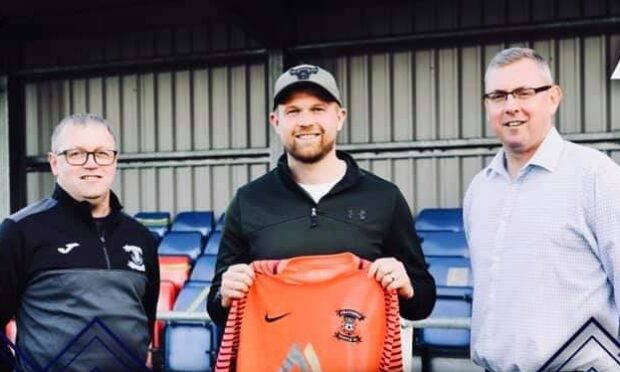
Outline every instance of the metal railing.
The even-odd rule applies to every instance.
[[[458,329],[469,329],[471,324],[471,318],[467,317],[435,317],[417,321],[401,320],[401,328],[435,328]],[[157,312],[157,320],[170,321],[197,322],[207,322],[212,320],[206,312],[193,312],[171,311],[164,312]]]

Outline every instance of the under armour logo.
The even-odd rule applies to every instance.
[[[67,254],[80,245],[79,243],[68,243],[64,245],[66,246],[57,248],[58,252],[62,254]]]
[[[319,68],[316,66],[312,66],[307,65],[303,66],[298,66],[300,67],[290,69],[289,72],[291,75],[295,76],[300,80],[305,80],[309,79],[310,75],[315,74],[319,72]]]
[[[354,220],[352,219],[356,218],[360,221],[365,221],[367,217],[367,213],[366,211],[362,209],[358,210],[354,209],[349,209],[347,212],[347,218],[350,220]]]
[[[142,256],[143,252],[141,247],[130,245],[126,245],[122,247],[125,251],[131,253],[130,260],[127,264],[127,266],[135,270],[143,272],[145,271],[145,267]]]

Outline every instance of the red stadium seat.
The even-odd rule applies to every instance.
[[[160,281],[170,281],[177,287],[177,291],[184,286],[185,282],[188,280],[191,267],[191,262],[189,257],[185,256],[159,256],[160,272]]]
[[[174,283],[170,281],[164,280],[160,282],[160,287],[159,298],[157,308],[158,311],[171,311],[173,307],[178,293],[178,289]],[[153,336],[153,347],[159,348],[161,344],[161,338],[164,327],[164,321],[157,321],[155,325]]]

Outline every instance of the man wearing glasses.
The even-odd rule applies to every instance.
[[[110,189],[116,172],[117,152],[116,141],[107,120],[93,114],[76,114],[63,119],[54,130],[48,157],[52,172],[56,178],[56,187],[52,196],[32,204],[5,219],[0,228],[0,330],[15,316],[17,324],[17,356],[13,362],[8,350],[0,348],[0,370],[10,370],[12,364],[19,370],[49,370],[92,371],[140,370],[144,364],[155,318],[159,286],[159,272],[155,242],[148,230],[123,212],[118,199]]]
[[[464,199],[464,217],[471,256],[475,287],[472,320],[471,356],[476,363],[490,371],[534,371],[540,368],[558,370],[559,365],[544,364],[593,316],[609,334],[617,337],[619,328],[620,286],[620,167],[608,157],[598,151],[563,140],[554,126],[553,117],[562,98],[562,90],[554,83],[548,63],[532,49],[512,48],[500,52],[491,61],[486,72],[484,102],[489,123],[503,146],[492,162],[473,179]],[[618,365],[598,352],[600,347],[569,351],[574,355],[562,370],[618,370]],[[565,122],[580,118],[563,117]]]

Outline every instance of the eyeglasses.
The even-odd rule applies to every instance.
[[[504,91],[494,91],[483,95],[483,98],[494,104],[502,104],[507,100],[509,95],[512,95],[515,99],[522,100],[527,100],[533,97],[538,93],[545,91],[554,86],[552,85],[548,85],[535,88],[522,87],[508,92]]]
[[[89,156],[92,155],[94,160],[97,165],[104,166],[111,165],[115,161],[118,151],[116,150],[108,150],[86,151],[79,149],[70,149],[68,150],[60,151],[55,154],[59,156],[64,155],[66,160],[68,164],[76,166],[81,166],[85,165],[88,161]]]

